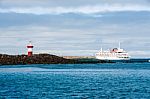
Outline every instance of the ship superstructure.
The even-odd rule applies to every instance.
[[[112,49],[107,51],[103,51],[101,47],[101,50],[97,53],[96,53],[95,57],[97,58],[95,59],[104,60],[130,60],[130,57],[128,53],[122,49],[121,50],[120,45],[119,43],[119,48],[114,48]]]

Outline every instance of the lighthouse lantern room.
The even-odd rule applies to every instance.
[[[31,40],[27,46],[28,52],[28,56],[32,56],[33,52],[33,46],[31,42]]]

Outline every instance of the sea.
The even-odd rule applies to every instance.
[[[59,64],[41,65],[43,64],[35,65],[4,65],[0,66],[0,99],[150,99],[150,63],[106,63],[102,64]]]

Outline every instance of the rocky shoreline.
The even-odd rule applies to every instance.
[[[35,54],[31,56],[25,55],[14,55],[0,54],[0,65],[19,65],[34,64],[91,64],[95,63],[93,64],[100,63],[106,63],[106,61],[101,61],[94,58],[75,58],[67,59],[69,58],[60,57],[55,55],[47,54]]]
[[[30,56],[24,55],[14,55],[0,54],[0,65],[11,65],[26,64],[73,64],[77,62],[74,60],[69,59],[65,59],[65,58],[53,55],[47,54],[33,54],[35,55],[28,57]]]
[[[60,57],[55,55],[47,54],[35,54],[31,56],[25,55],[14,55],[0,54],[0,65],[19,65],[34,64],[89,64],[104,63],[116,63],[119,61],[106,61],[98,60],[92,57],[74,57],[76,58],[72,57],[74,58],[70,57],[72,58],[68,57],[67,58],[65,57]],[[132,60],[124,61],[120,61],[118,62],[125,63],[138,63],[149,62],[150,59],[130,59]]]

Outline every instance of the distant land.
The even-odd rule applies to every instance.
[[[49,54],[35,54],[31,56],[25,55],[14,55],[0,54],[0,65],[19,65],[23,64],[21,65],[32,64],[76,64],[91,63],[102,63],[102,62],[97,60],[93,58],[91,59],[90,57],[90,59],[87,57],[82,58],[84,57],[82,57],[78,58],[80,57],[73,58],[72,56],[72,58],[68,56],[68,58],[58,56]]]
[[[34,55],[29,57],[28,55],[12,55],[0,54],[0,64],[3,65],[11,65],[26,64],[71,64],[76,62],[73,60],[67,59],[62,58],[64,57],[59,57],[54,55],[46,54],[34,54]]]
[[[34,54],[34,55],[29,57],[28,55],[14,55],[0,54],[0,65],[19,65],[23,64],[21,65],[32,64],[89,64],[104,63],[114,63],[119,62],[117,61],[104,61],[96,59],[94,58],[96,57],[90,56],[64,56],[62,57],[54,55],[48,54]],[[148,59],[132,59],[128,61],[119,61],[120,62],[126,63],[141,62],[149,62],[150,59],[146,58]]]

